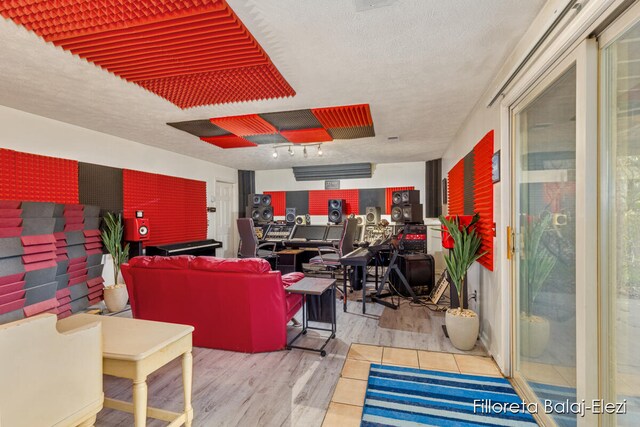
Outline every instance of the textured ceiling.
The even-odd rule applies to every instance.
[[[382,163],[427,160],[440,157],[505,58],[543,5],[544,0],[457,0],[453,3],[434,0],[401,0],[384,7],[356,12],[356,2],[344,0],[227,0],[229,4],[298,94],[290,98],[191,108],[183,110],[143,89],[50,44],[9,20],[0,19],[0,104],[232,167],[244,169],[272,169],[303,165],[357,162]],[[360,103],[369,103],[376,129],[376,137],[347,141],[334,141],[323,145],[324,157],[281,156],[273,160],[269,146],[261,146],[248,150],[225,150],[203,143],[196,138],[164,123],[207,118]],[[387,142],[387,136],[400,136],[399,142]]]

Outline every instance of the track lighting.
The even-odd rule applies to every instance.
[[[274,147],[274,150],[272,156],[274,159],[277,158],[278,158],[278,154],[276,149]]]
[[[288,150],[288,151],[291,157],[292,156],[294,155],[293,149],[292,151],[291,145]]]
[[[305,159],[309,157],[309,147],[317,147],[317,155],[322,157],[323,153],[321,147],[322,143],[316,143],[296,144],[287,143],[283,144],[277,144],[273,145],[273,150],[272,157],[275,159],[279,158],[278,149],[283,148],[287,148],[287,152],[292,158],[295,154],[295,147],[300,146],[303,148],[302,153]]]
[[[308,156],[306,147],[304,147],[303,152],[304,159],[305,158],[309,157]]]
[[[321,145],[322,144],[318,145],[318,156],[322,156],[323,154],[322,147],[321,149]]]

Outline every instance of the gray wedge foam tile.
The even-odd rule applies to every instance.
[[[375,132],[373,126],[364,126],[360,127],[333,128],[328,129],[329,134],[335,139],[354,139],[370,137],[375,137]]]
[[[89,279],[93,279],[101,276],[103,271],[104,265],[99,265],[97,266],[89,267],[87,270],[87,278]]]
[[[89,267],[93,267],[98,266],[102,263],[103,255],[104,254],[101,253],[97,254],[87,255],[87,266]]]
[[[101,219],[98,217],[85,217],[84,222],[84,230],[94,230],[99,228],[100,226]]]
[[[55,209],[55,203],[43,202],[22,202],[21,206],[22,212],[22,218],[53,218]]]
[[[57,267],[47,268],[38,270],[30,271],[25,274],[25,289],[48,283],[55,282]]]
[[[323,127],[311,110],[307,109],[295,110],[291,111],[267,113],[259,114],[259,116],[274,126],[277,130],[291,130],[317,128],[321,128]]]
[[[67,272],[69,261],[67,258],[66,260],[58,261],[57,264],[56,275],[61,275]]]
[[[91,205],[84,205],[84,217],[86,218],[95,217],[99,217],[100,215],[100,208],[99,206]]]
[[[22,258],[19,256],[15,256],[13,257],[8,257],[0,259],[0,277],[10,276],[16,274],[25,272],[24,266],[22,262]]]
[[[66,218],[62,217],[55,217],[54,233],[64,232],[64,228],[66,224]]]
[[[54,231],[56,220],[53,218],[24,218],[22,225],[23,229],[22,232],[22,236],[42,235],[47,234],[52,234]]]
[[[32,305],[37,303],[43,301],[49,300],[54,298],[57,290],[57,282],[52,282],[37,286],[26,289],[26,297],[25,306]]]
[[[72,313],[76,313],[81,311],[89,307],[89,301],[87,297],[83,297],[79,299],[71,302],[70,304]]]
[[[79,244],[81,245],[76,245],[68,246],[67,249],[67,255],[69,259],[82,258],[87,256],[86,251],[83,244]]]
[[[67,246],[79,245],[83,245],[85,242],[85,237],[83,231],[71,231],[69,232],[65,232],[66,238]]]
[[[288,143],[289,141],[285,139],[282,135],[278,134],[271,134],[267,135],[258,135],[244,136],[244,138],[256,144],[261,145],[275,144]]]
[[[12,237],[10,238],[0,238],[0,259],[12,257],[20,256],[24,254],[24,250],[20,237]],[[2,272],[0,270],[0,277],[2,276]]]
[[[167,123],[167,125],[199,137],[209,137],[226,135],[230,135],[231,133],[215,125],[210,120],[207,119],[203,120],[196,120],[179,122]]]
[[[69,279],[69,278],[68,274],[60,274],[55,277],[55,279],[57,283],[57,290],[60,290],[68,287]]]
[[[71,299],[72,301],[77,300],[83,297],[85,297],[89,294],[89,290],[87,284],[85,282],[75,285],[69,287],[71,294]]]
[[[3,314],[0,315],[0,324],[4,324],[23,319],[24,318],[24,314],[23,309],[19,309],[14,311]]]

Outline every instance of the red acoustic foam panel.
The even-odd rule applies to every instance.
[[[272,198],[272,205],[274,213],[274,216],[285,216],[286,212],[286,191],[275,191],[273,192],[265,192],[264,194],[270,195]]]
[[[100,0],[79,2],[70,0],[14,0],[0,3],[0,14],[31,30],[45,39],[127,80],[138,84],[182,108],[211,104],[257,100],[293,96],[295,92],[275,67],[266,53],[224,0]]]
[[[357,215],[359,212],[359,190],[355,189],[351,190],[315,190],[309,191],[309,215],[328,215],[328,200],[333,199],[342,199],[346,201],[346,214],[349,215],[352,213]]]
[[[79,204],[78,179],[78,162],[70,160],[24,153],[6,149],[0,149],[0,199],[15,200]]]
[[[277,133],[276,129],[269,123],[256,114],[250,115],[234,116],[219,118],[212,118],[211,121],[214,125],[218,126],[238,136],[245,136],[271,134]]]
[[[489,252],[477,261],[492,272],[493,270],[493,246],[494,242],[493,215],[493,193],[492,170],[492,159],[494,147],[494,131],[492,130],[486,134],[474,148],[474,211],[480,214],[476,229],[482,238],[481,251]]]
[[[223,136],[205,137],[200,137],[201,140],[208,143],[224,149],[236,148],[247,147],[254,147],[258,145],[241,137],[233,135],[221,135]]]
[[[464,159],[462,159],[448,172],[448,215],[464,215]]]
[[[312,109],[313,114],[317,117],[321,124],[326,128],[339,128],[354,127],[371,126],[373,123],[368,103],[359,105],[330,107],[317,109]]]
[[[285,138],[290,142],[295,143],[304,143],[321,142],[332,141],[333,139],[329,133],[323,128],[319,128],[315,129],[307,129],[291,130],[281,131],[281,135]]]
[[[414,185],[409,187],[394,187],[386,188],[385,191],[385,204],[384,213],[386,214],[391,214],[392,196],[393,192],[398,191],[402,191],[413,190],[415,189]]]
[[[200,181],[124,169],[123,174],[123,186],[124,218],[134,218],[136,210],[143,210],[150,223],[150,239],[144,244],[154,245],[207,239],[206,186],[205,181]]]

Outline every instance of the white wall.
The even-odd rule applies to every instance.
[[[125,168],[186,178],[207,181],[207,198],[209,206],[216,206],[211,197],[215,192],[215,180],[237,183],[237,170],[120,138],[6,107],[0,105],[0,148],[6,148],[29,153],[44,155],[121,168]],[[215,214],[209,214],[208,238],[215,238]],[[108,264],[105,268],[105,279],[111,279],[111,270]],[[234,204],[234,215],[237,216],[237,186]]]
[[[365,179],[346,179],[340,180],[340,189],[346,189],[386,188],[390,187],[413,186],[420,191],[421,203],[425,202],[425,162],[412,162],[408,163],[391,163],[374,165],[373,177]],[[267,191],[287,191],[324,190],[324,181],[296,181],[292,169],[279,169],[276,170],[255,171],[256,187],[256,192],[261,193]],[[326,223],[326,216],[312,216],[312,222],[319,223]],[[388,215],[383,217],[389,219]]]

